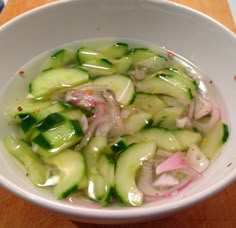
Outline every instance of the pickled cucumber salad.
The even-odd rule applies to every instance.
[[[68,199],[72,202],[81,200],[85,198],[97,202],[99,206],[105,206],[116,203],[126,206],[141,206],[145,202],[174,196],[192,182],[200,179],[221,147],[227,140],[229,134],[227,125],[222,119],[220,107],[205,88],[210,88],[212,82],[204,82],[193,66],[173,53],[165,50],[155,51],[148,48],[130,48],[130,44],[122,43],[115,43],[99,48],[87,46],[80,47],[76,50],[65,49],[59,50],[48,58],[47,67],[40,72],[29,84],[28,95],[16,105],[10,107],[7,112],[10,123],[17,129],[3,139],[6,148],[25,168],[27,177],[37,187],[52,189],[53,195],[58,199]],[[27,72],[20,71],[19,74],[27,76]]]

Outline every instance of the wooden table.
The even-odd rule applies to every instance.
[[[236,228],[236,183],[233,183],[224,190],[207,200],[191,208],[179,212],[167,218],[150,222],[130,225],[120,225],[116,226],[110,225],[109,227],[125,228],[138,227],[146,228],[157,227],[208,227],[220,228],[222,227],[231,228]],[[21,228],[41,227],[39,228],[49,227],[51,228],[58,227],[70,228],[107,227],[106,225],[98,225],[84,224],[72,221],[69,218],[31,204],[13,195],[2,188],[0,188],[0,228],[12,227]],[[172,0],[175,2],[189,6],[211,16],[226,26],[234,32],[236,32],[236,28],[233,21],[228,5],[227,0]],[[28,10],[53,1],[54,0],[8,0],[8,4],[0,17],[0,26],[14,17]]]

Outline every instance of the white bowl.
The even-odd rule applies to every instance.
[[[7,154],[2,145],[0,149],[0,181],[1,185],[19,196],[41,206],[70,215],[81,221],[93,223],[117,223],[138,221],[162,217],[203,200],[225,187],[235,179],[236,175],[236,125],[235,110],[236,83],[233,78],[236,73],[235,61],[236,57],[236,40],[235,35],[223,26],[207,16],[183,6],[159,0],[79,0],[61,1],[41,7],[16,18],[0,28],[0,67],[1,71],[0,84],[1,92],[3,92],[9,82],[24,64],[36,56],[48,50],[74,41],[94,38],[113,37],[120,39],[138,39],[159,46],[164,47],[177,53],[189,60],[200,68],[214,83],[218,90],[225,105],[230,128],[230,137],[220,156],[207,171],[202,179],[192,184],[187,188],[179,193],[176,197],[150,203],[138,208],[116,207],[107,207],[99,209],[76,206],[53,198],[50,192],[34,187],[19,170],[20,168],[12,157]],[[8,130],[7,124],[1,114],[0,123],[1,127],[0,138],[7,134]],[[1,105],[9,102],[9,98],[5,95],[1,100]],[[20,91],[20,85],[16,84],[15,91]]]

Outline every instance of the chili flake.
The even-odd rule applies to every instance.
[[[20,106],[19,105],[17,109],[19,112],[23,110],[24,109]]]
[[[24,75],[25,72],[22,70],[20,71],[19,72],[20,75]]]
[[[234,81],[236,81],[236,75],[234,75]]]
[[[179,118],[182,119],[186,118],[187,116],[185,114],[181,114]]]
[[[92,95],[93,94],[93,90],[89,89],[87,89],[86,92],[87,95]]]

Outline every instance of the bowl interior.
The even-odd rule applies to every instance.
[[[54,200],[49,191],[36,188],[19,172],[22,168],[17,162],[8,155],[1,144],[0,153],[0,159],[2,163],[0,167],[0,180],[1,184],[22,197],[33,202],[71,215],[78,216],[82,220],[92,222],[99,222],[131,221],[138,217],[141,219],[161,216],[192,204],[207,197],[221,189],[233,180],[236,174],[236,154],[234,150],[236,143],[234,139],[236,135],[236,127],[234,98],[236,94],[234,78],[236,71],[235,63],[236,55],[236,40],[234,35],[220,24],[200,13],[182,6],[159,0],[132,0],[128,1],[122,0],[78,0],[53,3],[25,14],[13,20],[0,28],[0,67],[1,71],[0,84],[1,94],[0,103],[3,108],[17,96],[22,96],[21,91],[26,85],[25,81],[20,78],[15,79],[15,74],[20,70],[22,66],[36,56],[46,51],[55,49],[71,42],[97,38],[114,38],[118,40],[137,40],[154,46],[163,47],[179,54],[200,68],[213,83],[220,95],[220,99],[224,106],[223,112],[230,126],[230,137],[228,142],[224,147],[219,159],[215,160],[202,179],[192,184],[175,197],[155,202],[150,202],[139,208],[131,208],[114,206],[100,209],[75,206],[63,201]],[[5,114],[1,113],[0,120],[1,127],[0,138],[4,137],[9,130],[8,125],[4,118]],[[14,87],[14,93],[8,95],[6,89],[11,82]]]

